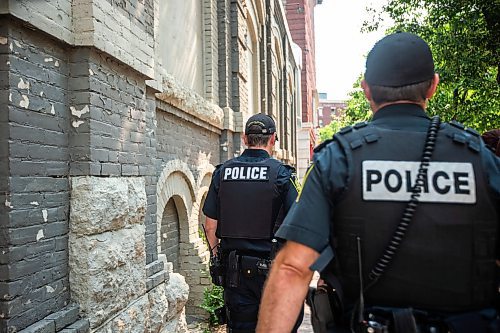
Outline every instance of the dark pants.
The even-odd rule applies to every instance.
[[[240,274],[239,285],[237,288],[225,287],[224,292],[224,296],[227,312],[227,316],[229,332],[234,333],[249,333],[255,331],[257,323],[259,307],[266,275],[257,275],[250,277]],[[296,332],[302,321],[303,315],[303,308],[302,310],[292,332]]]

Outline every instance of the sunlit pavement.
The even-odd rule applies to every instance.
[[[298,333],[313,333],[313,331],[310,318],[310,308],[305,303],[304,306],[304,316],[303,321],[301,325],[298,330]],[[316,271],[310,283],[311,288],[312,287],[316,287],[319,277],[319,275]]]
[[[313,333],[313,331],[310,319],[310,308],[306,305],[305,305],[303,322],[302,323],[298,330],[298,333]]]

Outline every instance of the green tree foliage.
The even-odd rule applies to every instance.
[[[365,97],[361,87],[362,76],[361,75],[353,86],[353,89],[349,95],[349,99],[343,115],[332,120],[330,124],[324,127],[319,130],[320,138],[321,142],[332,138],[334,134],[344,127],[362,121],[370,119],[372,115],[369,104]]]
[[[389,0],[387,5],[383,9],[395,23],[389,32],[400,30],[417,33],[428,42],[433,52],[436,70],[440,75],[441,81],[436,95],[429,104],[428,111],[431,115],[438,114],[445,120],[457,120],[482,132],[494,128],[500,128],[500,21],[500,0]],[[372,11],[373,21],[364,23],[367,31],[378,29],[382,14]]]
[[[500,127],[500,0],[388,0],[387,5],[383,7],[383,13],[367,8],[373,19],[363,25],[365,31],[378,30],[385,12],[394,22],[394,26],[388,29],[388,33],[400,30],[416,33],[429,43],[434,56],[436,70],[440,76],[440,83],[436,94],[431,100],[427,109],[430,115],[439,114],[443,121],[456,120],[481,132]],[[330,125],[320,129],[321,141],[329,139],[341,128],[371,118],[369,106],[360,88],[361,76],[353,86],[345,115],[332,121]]]

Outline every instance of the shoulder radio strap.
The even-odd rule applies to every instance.
[[[422,188],[424,184],[428,169],[434,149],[440,124],[440,120],[439,116],[434,116],[431,120],[428,130],[421,161],[418,171],[415,185],[412,189],[412,193],[409,201],[404,211],[401,219],[390,241],[386,247],[383,253],[369,274],[369,281],[365,288],[363,285],[362,278],[361,245],[359,237],[357,240],[360,282],[361,283],[360,292],[360,298],[357,304],[359,320],[362,320],[364,309],[364,294],[379,281],[380,277],[384,274],[391,263],[401,244],[404,238],[417,207]],[[354,310],[351,319],[351,325],[354,318]]]
[[[365,290],[367,289],[377,282],[392,261],[394,256],[403,240],[417,207],[423,186],[424,186],[428,169],[434,149],[437,136],[440,124],[440,120],[439,116],[434,116],[431,120],[427,135],[422,157],[417,176],[415,185],[412,189],[410,200],[407,204],[402,217],[389,243],[386,247],[383,253],[369,274],[370,281]]]

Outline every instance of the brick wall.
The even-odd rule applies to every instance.
[[[219,79],[218,74],[219,52],[219,36],[218,11],[218,0],[203,0],[203,15],[204,37],[204,65],[205,87],[206,98],[211,101],[217,104],[219,103]]]
[[[153,174],[150,158],[146,157],[146,148],[151,146],[151,139],[148,130],[152,129],[152,119],[147,120],[146,111],[146,85],[143,77],[130,71],[128,67],[110,59],[103,54],[89,49],[78,48],[72,53],[71,76],[69,85],[72,91],[69,106],[71,113],[71,175],[121,176],[134,176],[146,174]]]
[[[287,19],[292,37],[294,42],[300,46],[302,50],[302,73],[301,77],[302,95],[302,122],[308,122],[312,121],[312,114],[315,110],[312,110],[313,92],[316,88],[315,48],[314,37],[314,7],[317,0],[299,0],[297,1],[287,1],[285,6]]]
[[[207,254],[198,236],[198,215],[208,183],[201,184],[202,177],[208,178],[214,166],[240,153],[242,149],[240,137],[248,103],[247,80],[247,2],[240,0],[203,0],[206,96],[200,96],[167,75],[155,60],[158,0],[57,0],[42,4],[38,1],[10,0],[0,10],[11,14],[1,15],[0,38],[0,230],[0,331],[26,329],[23,333],[59,331],[76,321],[72,329],[88,330],[89,321],[77,321],[78,305],[70,304],[69,262],[76,263],[75,257],[68,254],[68,233],[85,247],[85,239],[73,229],[69,203],[75,193],[69,181],[82,180],[90,184],[104,184],[111,180],[123,185],[134,179],[140,185],[142,218],[134,228],[102,231],[124,233],[134,229],[138,244],[145,244],[137,272],[146,276],[146,293],[169,279],[158,253],[158,235],[157,214],[173,196],[186,198],[180,216],[178,251],[169,251],[172,261],[178,260],[192,286],[189,306],[195,310],[209,280],[201,268],[206,268]],[[282,111],[288,100],[274,101],[270,89],[287,85],[267,77],[272,54],[268,47],[275,15],[269,10],[257,25],[260,55],[261,111],[270,112],[269,103],[280,104]],[[161,179],[167,165],[173,165],[190,179],[176,179],[178,187],[166,188],[167,179]],[[279,21],[278,35],[283,51],[288,43],[284,22]],[[90,318],[94,329],[109,318]],[[90,291],[82,296],[88,311],[92,296]],[[93,191],[79,193],[91,204]],[[72,282],[73,290],[86,285]],[[285,50],[284,62],[293,62]],[[89,230],[85,237],[99,238]],[[264,9],[276,3],[267,0]],[[168,232],[175,232],[175,227],[167,227]],[[277,71],[286,71],[285,65]],[[177,305],[169,306],[173,312]]]
[[[73,30],[72,9],[72,5],[73,1],[69,0],[55,0],[42,2],[40,1],[13,0],[4,0],[3,3],[9,7],[4,13],[9,13],[18,18],[29,23],[38,29],[60,40],[70,43],[74,40]]]
[[[180,242],[179,223],[179,219],[177,207],[175,205],[174,199],[171,198],[167,203],[164,210],[162,218],[162,224],[160,230],[162,242],[161,245],[161,252],[166,254],[168,261],[172,263],[174,272],[179,272]]]
[[[197,166],[207,161],[213,165],[218,165],[220,160],[219,153],[219,132],[214,129],[209,129],[201,128],[193,122],[195,119],[181,114],[178,110],[165,103],[161,103],[156,113],[157,125],[156,139],[158,143],[156,147],[158,159],[163,163],[176,159],[179,159],[188,165],[193,173],[197,173]]]
[[[69,157],[68,142],[68,116],[65,109],[68,71],[67,57],[62,46],[42,34],[36,34],[24,28],[15,20],[3,17],[1,21],[9,23],[0,27],[0,36],[8,41],[0,46],[2,69],[0,78],[3,92],[0,103],[3,109],[1,113],[2,138],[0,142],[4,156],[8,148],[9,159],[2,158],[2,189],[5,194],[2,207],[0,243],[2,248],[0,271],[0,330],[5,332],[14,328],[22,328],[67,305],[70,301],[67,263],[68,259],[67,245],[69,201],[68,164]]]
[[[70,172],[72,176],[90,176],[118,177],[141,176],[145,178],[148,206],[145,223],[146,227],[146,259],[149,264],[157,259],[156,246],[156,170],[154,164],[156,156],[156,142],[154,130],[156,126],[155,104],[154,91],[149,91],[145,83],[145,77],[120,62],[113,60],[97,50],[79,47],[71,53],[70,76],[69,84],[71,91],[69,103],[70,118]]]
[[[111,3],[107,0],[82,0],[72,2],[73,22],[73,38],[70,42],[76,45],[95,47],[126,64],[135,70],[152,78],[154,74],[155,59],[154,54],[154,24],[148,27],[144,26],[153,19],[154,0],[134,1],[130,0],[112,1],[121,5]]]
[[[230,60],[231,50],[231,36],[230,29],[231,31],[230,16],[231,0],[218,0],[217,5],[217,11],[219,19],[218,22],[218,38],[219,44],[218,52],[219,56],[218,61],[219,91],[219,105],[222,107],[228,107],[232,108],[232,100],[230,95],[232,83],[231,74],[231,64]]]
[[[110,5],[118,9],[124,16],[128,18],[131,23],[135,25],[140,29],[150,35],[153,35],[154,21],[154,8],[153,1],[149,0],[106,0]]]

